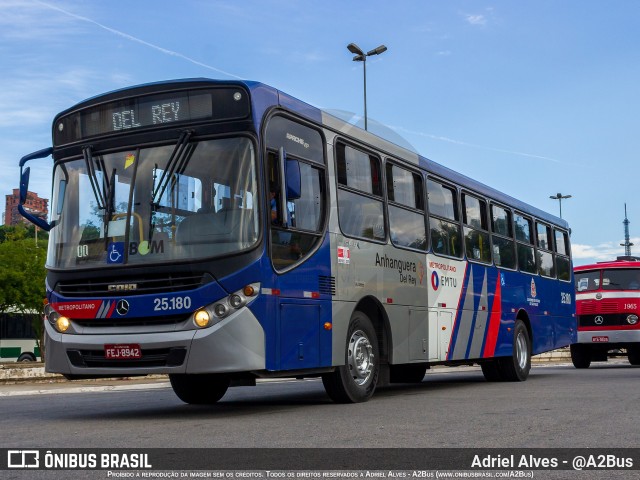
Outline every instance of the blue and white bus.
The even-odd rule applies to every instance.
[[[24,216],[50,232],[47,262],[46,369],[73,378],[168,374],[175,393],[186,403],[215,403],[233,385],[255,385],[256,379],[274,377],[321,377],[329,397],[338,402],[368,401],[379,384],[421,381],[430,365],[480,364],[487,381],[524,381],[530,372],[531,356],[573,343],[577,337],[568,223],[347,123],[271,87],[257,82],[194,79],[150,84],[119,90],[89,99],[57,115],[53,123],[53,146],[21,159],[21,192],[26,196],[29,172],[27,161],[53,156],[52,218],[49,224],[22,211]]]

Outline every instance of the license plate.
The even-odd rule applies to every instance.
[[[609,342],[609,337],[607,336],[593,336],[592,338],[592,342],[596,343],[601,342],[599,343],[605,342]]]
[[[104,344],[105,359],[138,359],[142,357],[141,349],[139,344]]]

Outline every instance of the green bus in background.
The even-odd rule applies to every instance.
[[[0,362],[17,362],[40,361],[40,350],[36,340],[37,336],[32,324],[33,319],[37,312],[29,312],[25,313],[12,310],[8,310],[0,312]]]

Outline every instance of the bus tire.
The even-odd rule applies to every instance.
[[[504,381],[509,381],[513,382],[526,380],[529,374],[531,366],[531,343],[526,326],[522,320],[517,319],[514,328],[513,352],[512,356],[507,357],[503,357],[498,360],[501,374]]]
[[[403,365],[390,365],[390,383],[421,383],[423,380],[426,373],[427,367],[425,364],[407,364]]]
[[[335,403],[357,403],[369,400],[374,393],[379,375],[379,351],[376,333],[368,316],[362,312],[356,310],[351,318],[347,334],[347,342],[345,352],[345,364],[338,367],[332,372],[323,375],[322,379],[326,392]]]
[[[486,381],[491,382],[500,382],[504,380],[502,373],[500,369],[500,364],[498,359],[494,359],[480,363],[481,369]]]
[[[635,345],[627,348],[627,352],[628,360],[630,364],[636,366],[640,365],[640,345]]]
[[[571,359],[573,364],[575,368],[582,369],[590,368],[589,367],[591,363],[591,353],[589,348],[584,345],[580,344],[571,344],[570,347]]]
[[[23,353],[18,357],[17,362],[35,362],[36,360],[35,356],[29,353]]]
[[[190,404],[214,404],[223,397],[230,385],[230,379],[228,376],[219,374],[170,374],[169,377],[172,388],[175,394],[184,402]]]

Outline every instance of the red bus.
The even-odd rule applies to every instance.
[[[574,268],[576,295],[576,305],[578,320],[578,342],[570,346],[572,362],[576,368],[588,368],[592,361],[607,361],[610,356],[619,355],[621,350],[626,350],[629,362],[633,365],[640,365],[640,258],[625,256],[613,261],[580,266]]]

